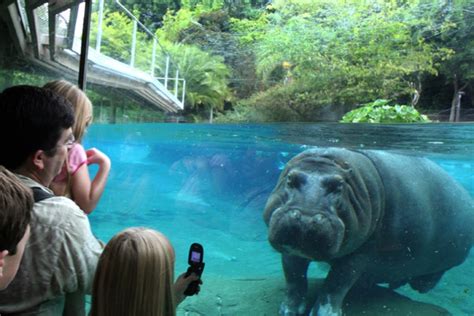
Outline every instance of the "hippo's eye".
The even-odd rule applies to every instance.
[[[299,171],[293,170],[294,171],[290,171],[287,177],[287,183],[288,187],[293,188],[298,188],[305,184],[306,182],[306,175],[303,173]]]
[[[323,187],[329,192],[341,192],[344,183],[344,179],[339,175],[335,175],[333,176],[328,176],[324,178],[323,177],[322,183]]]

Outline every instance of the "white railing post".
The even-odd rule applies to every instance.
[[[166,58],[166,63],[165,72],[164,85],[167,90],[168,85],[167,87],[168,81],[169,65],[169,56],[167,53]]]
[[[182,104],[184,104],[186,89],[186,82],[184,78],[180,79],[179,76],[179,69],[171,59],[170,55],[168,54],[160,44],[158,39],[154,33],[152,32],[143,24],[125,7],[121,4],[119,0],[115,0],[115,2],[126,14],[133,22],[133,27],[132,42],[130,64],[131,67],[135,67],[137,43],[138,27],[144,30],[153,40],[153,49],[151,59],[151,66],[150,73],[153,78],[160,81],[164,80],[163,84],[165,89],[171,94],[171,89],[168,90],[168,80],[175,80],[174,91],[174,96],[179,103],[178,93],[179,81],[183,80],[181,100]],[[164,77],[161,77],[162,71],[161,73],[162,66],[159,67],[160,72],[156,78],[155,75],[155,67],[158,59],[161,66],[161,55],[156,55],[157,45],[164,51],[166,58],[165,72]],[[176,69],[176,78],[170,78],[170,63],[173,63]],[[105,0],[97,0],[101,2]]]
[[[153,46],[151,67],[150,73],[153,78],[154,76],[154,72],[156,56],[156,47],[157,43],[156,38],[153,38]]]
[[[186,84],[186,80],[184,79],[183,78],[182,94],[181,102],[184,107],[185,96]]]
[[[100,52],[101,47],[102,29],[103,18],[104,4],[104,0],[99,0],[99,4],[98,21],[97,35],[96,42],[96,50],[99,54]]]
[[[175,97],[177,97],[178,91],[179,75],[179,70],[176,70],[176,75],[175,82],[174,93]]]
[[[133,22],[133,29],[132,40],[131,57],[130,66],[134,67],[135,59],[136,43],[137,27],[137,23],[135,19]]]

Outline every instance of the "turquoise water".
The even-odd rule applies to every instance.
[[[167,124],[133,124],[128,125],[96,125],[91,127],[85,141],[85,147],[96,147],[108,154],[112,161],[112,169],[107,187],[98,207],[90,216],[93,231],[100,239],[107,241],[118,231],[131,226],[146,226],[162,231],[171,239],[177,254],[177,273],[186,269],[188,246],[194,242],[202,243],[205,249],[206,275],[234,278],[249,278],[274,276],[283,279],[279,255],[266,242],[266,228],[262,219],[263,207],[286,162],[299,152],[314,146],[356,149],[379,149],[430,158],[439,164],[456,179],[474,196],[474,124],[386,125],[315,124],[223,125]],[[461,267],[452,269],[433,292],[418,296],[406,288],[399,291],[421,300],[432,301],[448,309],[454,314],[474,315],[474,257],[473,253]],[[313,268],[315,274],[324,274],[325,269]]]

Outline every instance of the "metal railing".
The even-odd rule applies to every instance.
[[[150,67],[148,71],[153,78],[162,83],[164,87],[170,91],[173,91],[175,97],[178,98],[179,86],[181,82],[181,102],[184,106],[186,87],[186,81],[184,78],[180,78],[180,74],[178,66],[175,62],[173,62],[170,55],[161,45],[156,35],[152,32],[131,12],[118,0],[114,0],[117,5],[133,23],[133,28],[131,36],[131,44],[129,66],[140,69],[136,66],[137,50],[137,40],[138,32],[141,30],[149,36],[152,40],[152,50],[150,58]],[[98,21],[96,41],[95,46],[95,50],[100,53],[103,39],[102,29],[104,12],[104,0],[98,0]],[[157,63],[157,55],[158,49],[161,53],[161,56],[164,57],[164,68]],[[174,86],[172,89],[168,89],[168,81],[174,81]],[[158,76],[155,75],[156,69],[162,70]],[[175,70],[175,76],[170,76],[173,67]]]

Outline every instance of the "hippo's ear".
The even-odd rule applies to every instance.
[[[306,176],[303,172],[296,170],[292,170],[288,173],[287,178],[287,186],[290,188],[298,189],[299,188],[306,183]]]
[[[344,180],[342,176],[338,175],[330,175],[332,176],[327,176],[322,179],[322,184],[324,188],[325,188],[327,192],[332,192],[337,193],[341,192],[344,184]]]

